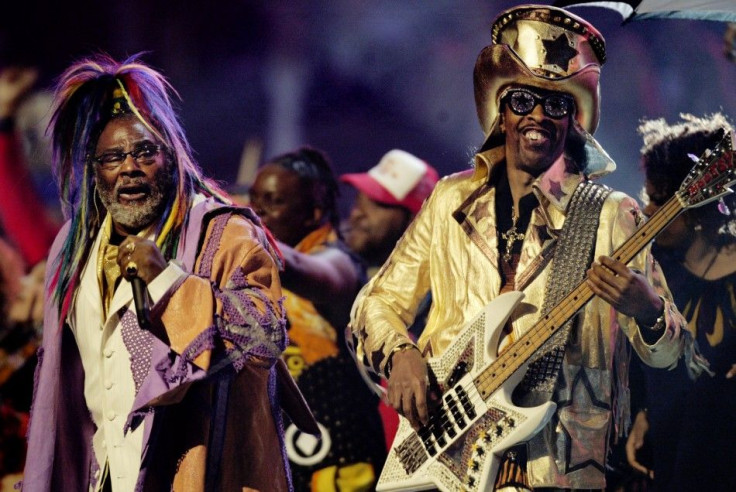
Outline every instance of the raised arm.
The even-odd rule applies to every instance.
[[[362,284],[363,275],[357,262],[350,257],[348,253],[336,247],[329,247],[315,254],[308,254],[300,252],[280,242],[278,246],[284,257],[284,269],[281,275],[281,279],[283,287],[312,302],[320,313],[334,325],[344,327],[347,322],[352,304]]]
[[[269,367],[280,357],[286,343],[284,314],[281,305],[281,290],[276,261],[263,232],[247,219],[238,215],[221,215],[211,221],[193,273],[186,271],[175,261],[171,261],[147,284],[153,303],[151,314],[156,340],[154,344],[154,359],[159,359],[155,366],[164,381],[173,387],[190,380],[204,377],[231,366],[236,372],[246,364],[253,364]],[[142,279],[150,276],[145,272],[150,264],[155,269],[156,261],[148,262],[142,255],[156,255],[149,241],[138,240],[131,256],[120,262],[122,266],[131,259],[137,263]],[[124,255],[130,236],[120,247]]]

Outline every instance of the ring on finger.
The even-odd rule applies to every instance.
[[[138,271],[138,267],[135,261],[129,261],[126,266],[126,273],[131,276],[133,276],[137,275]]]

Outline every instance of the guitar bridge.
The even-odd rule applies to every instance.
[[[418,436],[413,432],[409,437],[402,442],[395,450],[398,458],[401,464],[408,475],[412,474],[424,464],[427,460],[428,456]]]

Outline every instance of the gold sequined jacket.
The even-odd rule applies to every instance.
[[[406,331],[424,294],[431,289],[433,302],[426,327],[416,343],[426,357],[438,357],[450,346],[457,335],[499,292],[501,287],[494,202],[495,188],[488,183],[493,169],[505,163],[502,146],[477,155],[474,169],[448,176],[441,180],[381,270],[361,291],[353,308],[351,327],[357,340],[359,358],[377,374],[384,374],[388,355],[398,346],[412,341]],[[656,367],[672,367],[690,341],[685,322],[674,305],[660,269],[646,247],[628,266],[645,274],[665,303],[666,326],[656,343],[647,346],[635,321],[618,313],[602,299],[595,297],[585,306],[581,320],[579,341],[568,345],[563,371],[566,387],[556,393],[557,412],[548,425],[528,443],[530,485],[580,488],[603,488],[608,436],[613,428],[614,409],[627,407],[628,395],[614,389],[614,373],[625,374],[625,368],[614,367],[614,354],[624,346],[626,338],[646,364]],[[565,210],[573,192],[584,176],[567,170],[570,163],[561,158],[536,180],[533,186],[539,205],[533,212],[523,245],[515,279],[515,289],[525,292],[525,299],[512,316],[513,336],[517,338],[531,328],[539,318],[552,252],[565,219]],[[643,218],[636,201],[622,193],[613,191],[606,199],[601,211],[594,257],[609,255],[631,235]]]

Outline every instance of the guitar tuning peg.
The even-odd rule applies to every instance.
[[[697,163],[699,160],[699,158],[695,155],[691,153],[688,153],[687,156],[695,163]]]

